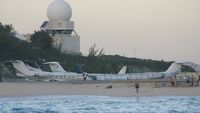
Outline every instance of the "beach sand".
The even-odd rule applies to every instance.
[[[137,96],[136,90],[134,84],[135,83],[106,83],[88,84],[86,83],[82,84],[78,84],[58,83],[54,82],[50,83],[22,83],[9,82],[7,83],[0,83],[0,97],[6,97],[27,96],[33,96],[54,95],[90,95],[107,96],[124,97],[128,97]],[[139,95],[142,96],[200,96],[200,87],[162,87],[156,88],[154,84],[150,83],[143,83],[145,84],[140,83]],[[112,88],[104,88],[110,85],[112,85]]]

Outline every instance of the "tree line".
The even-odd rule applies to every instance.
[[[62,53],[58,50],[52,47],[52,38],[44,31],[36,31],[32,34],[31,39],[31,43],[17,39],[16,37],[11,34],[14,29],[12,25],[4,25],[0,22],[0,61],[2,62],[8,60],[23,60],[36,61],[41,67],[43,62],[50,61],[59,61],[66,71],[77,71],[77,66],[81,67],[83,71],[93,73],[116,73],[119,71],[122,66],[128,66],[128,72],[139,72],[156,71],[154,72],[162,71],[166,70],[170,65],[173,62],[166,62],[162,60],[161,61],[157,61],[149,59],[130,58],[118,55],[105,55],[103,47],[102,49],[96,49],[96,45],[95,44],[89,49],[89,53],[88,56],[78,55],[64,54]],[[192,70],[188,68],[184,69],[190,70]]]

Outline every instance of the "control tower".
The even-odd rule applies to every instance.
[[[72,14],[72,10],[69,4],[62,0],[55,0],[55,1],[51,3],[48,7],[47,12],[47,16],[49,20],[50,21],[44,21],[42,25],[41,26],[41,30],[43,30],[45,31],[52,37],[53,41],[53,42],[52,46],[60,50],[61,52],[69,54],[80,54],[80,38],[74,29],[74,22],[72,21],[70,21]]]

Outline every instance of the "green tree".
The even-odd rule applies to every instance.
[[[91,56],[96,56],[100,57],[104,55],[105,53],[104,52],[104,48],[102,48],[99,52],[99,49],[96,49],[96,43],[93,43],[95,44],[90,47],[88,56],[90,57]]]
[[[52,47],[52,38],[48,35],[49,34],[44,31],[37,31],[31,36],[31,40],[33,45],[42,49],[51,49]]]
[[[88,56],[96,56],[96,54],[97,54],[99,50],[97,49],[96,48],[96,44],[94,43],[95,44],[90,47]]]

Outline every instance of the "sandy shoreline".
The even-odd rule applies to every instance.
[[[135,88],[133,83],[109,83],[89,84],[76,84],[56,83],[18,83],[11,82],[7,83],[0,83],[0,98],[2,97],[31,96],[53,95],[90,95],[107,96],[126,97],[130,97],[137,96]],[[140,96],[200,96],[200,87],[178,87],[174,88],[170,87],[163,87],[155,88],[155,86],[151,84],[141,84],[140,87],[141,87],[139,93]],[[108,86],[108,85],[112,85],[112,88],[108,89],[104,88]]]

